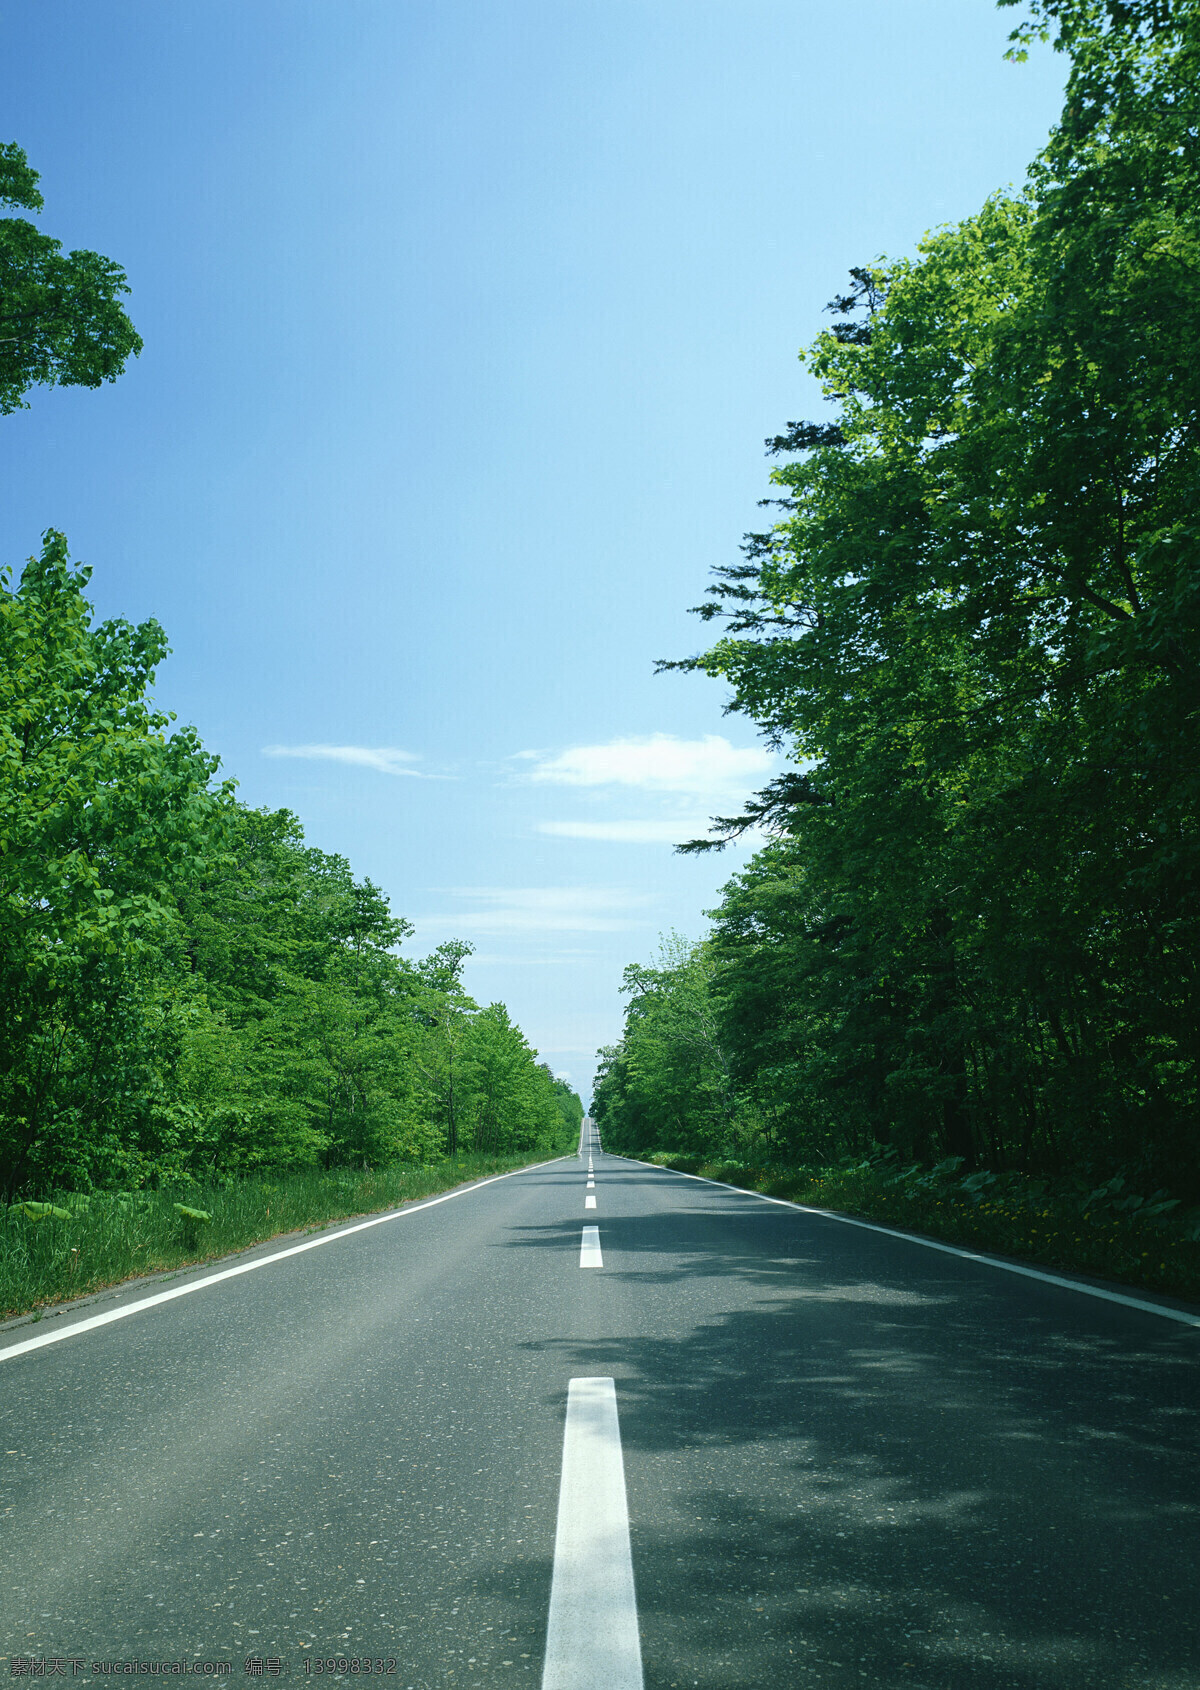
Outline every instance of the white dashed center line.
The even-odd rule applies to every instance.
[[[585,1210],[596,1208],[596,1196],[589,1194],[585,1196]]]
[[[583,1377],[570,1380],[563,1448],[562,1471],[542,1690],[644,1690],[615,1382],[611,1377]]]
[[[585,1226],[582,1231],[580,1258],[580,1268],[603,1268],[603,1261],[599,1239],[599,1226]]]

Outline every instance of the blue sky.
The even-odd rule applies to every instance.
[[[670,847],[757,787],[773,768],[749,721],[723,715],[722,687],[699,677],[652,676],[654,659],[697,650],[704,628],[685,612],[762,516],[769,467],[761,443],[790,419],[824,414],[796,358],[853,263],[909,252],[926,229],[971,213],[989,192],[1019,180],[1058,112],[1063,66],[1047,49],[1019,67],[1002,58],[1013,14],[982,0],[546,0],[0,0],[4,129],[43,174],[45,232],[123,263],[145,352],[112,387],[34,392],[30,409],[5,419],[0,561],[17,567],[53,525],[91,567],[99,612],[160,619],[174,648],[157,684],[160,702],[197,727],[249,804],[292,807],[315,845],[344,854],[417,924],[417,952],[454,933],[476,944],[466,983],[480,1001],[503,999],[550,1064],[586,1088],[595,1048],[620,1032],[620,971],[673,929],[696,936],[739,854],[681,859]]]

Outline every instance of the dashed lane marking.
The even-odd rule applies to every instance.
[[[644,1690],[615,1381],[610,1377],[578,1377],[569,1382],[560,1489],[542,1690]]]

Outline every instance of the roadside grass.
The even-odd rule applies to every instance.
[[[1187,1210],[1163,1191],[1144,1197],[1130,1191],[1120,1174],[1099,1187],[981,1171],[963,1177],[960,1159],[952,1158],[933,1169],[903,1167],[886,1157],[822,1167],[770,1167],[659,1152],[642,1155],[645,1160],[796,1202],[842,1212],[948,1242],[976,1247],[1043,1266],[1095,1276],[1200,1302],[1200,1209]]]
[[[80,1194],[56,1191],[44,1201],[0,1206],[0,1318],[22,1314],[141,1276],[211,1260],[292,1231],[317,1230],[334,1223],[447,1191],[461,1184],[547,1159],[545,1152],[505,1156],[466,1154],[424,1166],[397,1166],[376,1170],[310,1170],[252,1176],[225,1183],[183,1185],[149,1191]]]

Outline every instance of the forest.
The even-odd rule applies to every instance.
[[[529,1157],[575,1147],[583,1104],[535,1055],[502,1004],[475,1005],[460,982],[471,945],[451,940],[417,961],[398,952],[413,927],[344,858],[309,845],[294,814],[247,808],[196,735],[155,704],[151,688],[169,646],[158,622],[96,621],[86,593],[91,570],[71,562],[65,535],[51,529],[16,581],[0,574],[0,1077],[0,1198],[200,1185],[211,1188],[250,1174],[421,1166],[460,1156]],[[0,217],[0,328],[0,413],[25,407],[32,386],[96,386],[116,379],[143,345],[122,304],[129,285],[119,264],[92,251],[68,252],[23,216]],[[0,145],[0,206],[37,215],[45,208],[38,175],[16,142]]]
[[[727,884],[702,941],[667,940],[655,965],[629,967],[624,1037],[604,1052],[594,1111],[610,1150],[680,1152],[772,1165],[832,1163],[855,1156],[1160,1188],[1200,1202],[1197,1075],[1200,849],[1200,7],[1195,0],[1038,0],[1010,39],[1018,60],[1040,36],[1067,58],[1063,114],[1020,191],[997,192],[968,220],[932,231],[910,259],[864,261],[829,306],[833,319],[801,356],[833,408],[824,420],[792,422],[770,440],[773,519],[715,579],[698,614],[719,629],[709,649],[662,666],[712,675],[789,763],[783,775],[687,850],[714,849],[749,832],[761,845]]]
[[[574,1148],[583,1109],[578,1097],[539,1062],[501,1004],[476,1006],[460,984],[470,945],[454,940],[413,961],[397,950],[412,929],[371,882],[356,879],[347,860],[307,844],[295,815],[245,807],[191,729],[176,730],[149,693],[167,647],[157,623],[94,622],[85,591],[89,571],[71,564],[64,535],[51,532],[16,584],[0,582],[0,885],[0,995],[0,1190],[10,1198],[53,1190],[131,1189],[284,1170],[424,1164],[463,1152],[531,1156]]]

